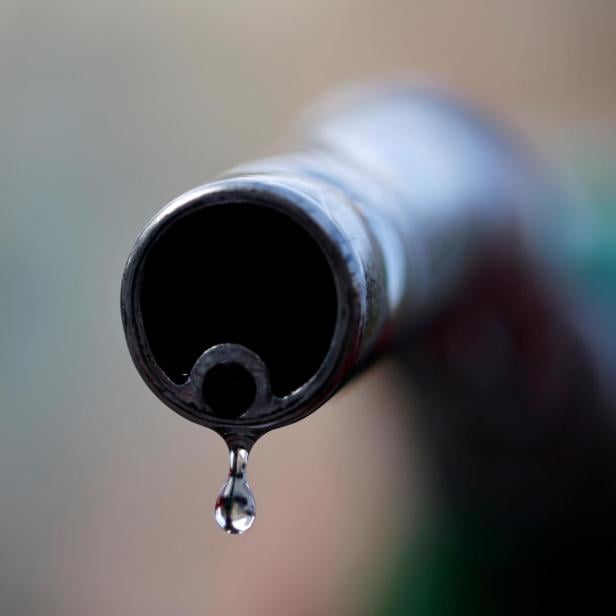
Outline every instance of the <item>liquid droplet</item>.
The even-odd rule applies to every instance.
[[[218,496],[215,507],[215,517],[219,526],[229,534],[241,534],[250,528],[254,521],[256,513],[256,507],[254,497],[247,481],[246,472],[248,457],[248,451],[242,448],[230,449],[230,463],[229,478],[223,486]]]

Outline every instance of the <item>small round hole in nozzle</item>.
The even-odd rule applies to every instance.
[[[253,376],[241,365],[237,363],[221,363],[211,368],[204,377],[202,391],[203,399],[210,409],[218,416],[229,419],[237,418],[247,411],[254,402],[256,394],[256,386]]]

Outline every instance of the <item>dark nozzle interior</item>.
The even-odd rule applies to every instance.
[[[205,375],[202,387],[202,395],[204,400],[213,413],[224,418],[237,418],[247,411],[254,402],[256,394],[256,386],[253,376],[241,365],[237,363],[222,363],[212,367]]]
[[[317,372],[329,349],[337,320],[337,297],[334,276],[324,252],[310,233],[291,217],[264,205],[249,203],[237,203],[198,208],[169,224],[156,238],[144,258],[140,287],[138,293],[145,335],[155,361],[170,379],[178,384],[185,382],[196,361],[204,351],[220,343],[236,343],[250,349],[262,359],[268,370],[273,394],[282,397],[304,384]],[[206,376],[202,394],[215,413],[242,414],[254,400],[254,381],[245,369],[237,365],[213,367]]]

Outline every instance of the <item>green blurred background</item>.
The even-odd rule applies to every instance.
[[[226,537],[212,520],[213,499],[225,475],[225,446],[217,436],[177,417],[156,400],[139,379],[125,348],[119,314],[119,284],[126,255],[142,226],[168,200],[230,166],[258,155],[277,141],[300,111],[324,90],[348,81],[410,71],[441,80],[492,109],[521,133],[568,178],[574,192],[593,204],[592,249],[578,265],[595,293],[609,306],[615,288],[601,282],[613,263],[616,143],[616,4],[611,0],[531,0],[398,2],[357,0],[196,2],[64,1],[3,0],[0,11],[0,612],[6,616],[191,615],[241,613],[260,615],[362,614],[402,609],[405,601],[419,613],[443,613],[423,592],[433,584],[432,571],[446,587],[448,571],[439,571],[433,548],[407,555],[404,545],[415,545],[439,515],[439,489],[415,418],[398,412],[403,392],[396,385],[394,365],[384,362],[306,421],[268,436],[255,448],[250,471],[260,513],[253,529],[243,537]],[[394,589],[404,559],[404,596],[397,600]],[[292,477],[301,477],[302,490],[288,499]]]

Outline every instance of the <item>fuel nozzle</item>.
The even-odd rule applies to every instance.
[[[227,532],[244,532],[254,520],[254,504],[246,480],[247,453],[264,432],[298,421],[318,408],[376,355],[422,322],[422,317],[451,297],[488,244],[519,251],[526,212],[541,198],[535,174],[511,144],[478,113],[437,90],[398,84],[355,90],[319,107],[290,140],[289,153],[249,164],[175,199],[153,218],[137,240],[126,265],[122,288],[122,316],[131,357],[145,382],[164,403],[179,414],[222,435],[231,453],[229,477],[217,502],[216,519]]]

